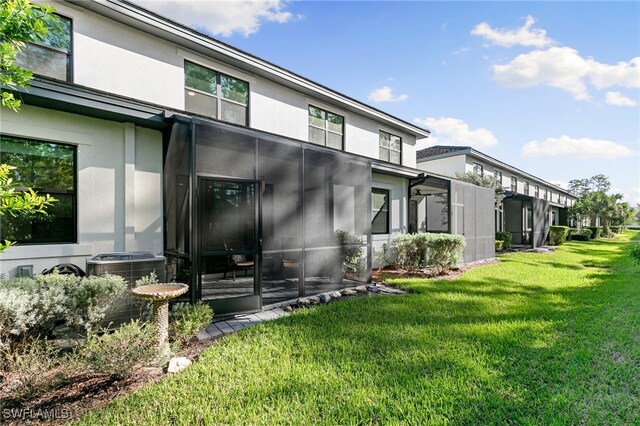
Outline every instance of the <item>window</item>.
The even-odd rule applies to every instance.
[[[372,234],[389,234],[389,190],[376,188],[372,188]]]
[[[71,55],[72,51],[71,30],[71,20],[67,18],[53,14],[51,18],[44,23],[48,30],[46,38],[40,42],[34,42],[25,44],[21,53],[17,54],[16,63],[17,65],[26,69],[31,70],[34,74],[65,81],[71,81]]]
[[[215,118],[227,122],[247,126],[248,122],[249,89],[248,83],[220,73],[190,62],[185,61],[185,109],[190,112]]]
[[[524,193],[525,195],[529,195],[529,182],[525,181],[524,182]]]
[[[548,190],[545,188],[543,191],[543,198],[544,200],[548,200]]]
[[[0,140],[0,163],[16,167],[12,174],[13,183],[17,191],[25,191],[28,187],[42,194],[50,194],[59,201],[47,208],[47,215],[35,215],[15,218],[8,215],[0,216],[0,239],[14,241],[18,243],[76,243],[76,150],[74,146],[2,136]]]
[[[534,197],[539,198],[539,186],[537,185],[535,185],[534,190]]]
[[[397,164],[401,164],[401,151],[402,141],[400,137],[391,134],[381,130],[379,133],[379,156],[380,160],[386,161]]]
[[[477,163],[473,163],[473,170],[474,174],[481,176],[483,176],[483,167],[482,165]]]
[[[497,170],[494,170],[494,177],[497,182],[502,186],[502,172]]]
[[[510,188],[512,192],[517,192],[517,178],[515,177],[511,177],[511,186]]]
[[[310,105],[309,108],[309,142],[319,145],[321,145],[340,150],[343,150],[344,130],[344,118],[341,116]]]

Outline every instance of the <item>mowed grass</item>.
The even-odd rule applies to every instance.
[[[198,362],[184,372],[115,402],[81,419],[80,424],[104,425],[139,424],[170,425],[217,424],[384,424],[498,424],[543,425],[586,424],[599,425],[640,424],[640,269],[628,258],[629,240],[640,240],[640,233],[628,232],[613,239],[568,243],[551,254],[520,253],[504,255],[500,264],[478,267],[454,280],[395,280],[395,284],[411,291],[410,295],[357,298],[297,312],[289,317],[243,331],[219,341],[204,353]]]

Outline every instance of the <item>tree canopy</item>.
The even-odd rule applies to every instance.
[[[53,19],[53,8],[47,4],[35,5],[26,0],[0,0],[0,85],[4,89],[14,90],[27,87],[33,76],[31,71],[22,68],[16,64],[17,55],[23,50],[26,43],[43,41],[48,35],[48,22]],[[0,93],[0,102],[2,106],[18,111],[22,102],[11,92],[2,89]]]

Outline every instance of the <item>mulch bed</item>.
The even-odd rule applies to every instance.
[[[411,270],[398,270],[390,266],[380,269],[374,269],[372,273],[373,281],[380,282],[384,282],[386,278],[422,278],[427,279],[431,278],[444,279],[454,279],[471,269],[480,266],[493,264],[501,262],[497,259],[491,259],[491,260],[476,262],[472,264],[453,269],[449,271],[437,274],[431,269]]]
[[[73,375],[63,383],[52,389],[25,399],[17,400],[7,393],[4,384],[13,379],[0,373],[0,425],[49,424],[53,425],[62,424],[78,418],[95,409],[105,406],[117,397],[127,395],[164,378],[168,375],[160,368],[148,367],[139,369],[134,375],[125,379],[118,379],[105,375],[91,375],[79,373]],[[213,344],[214,340],[200,341],[194,339],[176,355],[195,361],[204,350]]]

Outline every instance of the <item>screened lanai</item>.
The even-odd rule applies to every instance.
[[[371,260],[371,163],[359,157],[244,128],[192,119],[175,122],[165,141],[164,175],[165,207],[165,253],[169,261],[169,278],[189,284],[191,301],[206,300],[219,313],[258,309],[263,305],[352,286],[370,280]]]

